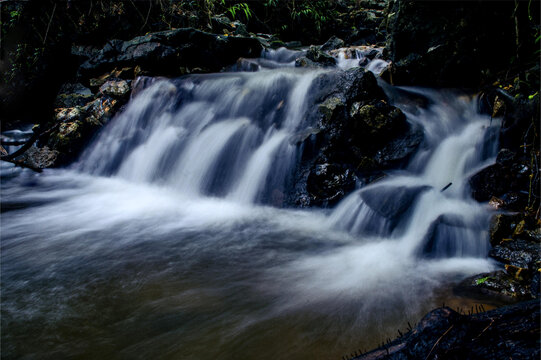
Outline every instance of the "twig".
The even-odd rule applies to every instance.
[[[55,2],[51,16],[49,20],[49,22],[46,31],[43,41],[43,44],[44,46],[47,39],[48,34],[52,20],[54,16],[57,5],[57,3]]]
[[[492,319],[491,318],[491,322],[483,329],[479,335],[474,338],[474,340],[479,338],[494,322],[496,320]]]
[[[426,360],[429,358],[435,348],[446,334],[453,328],[454,324],[452,324],[440,337],[436,342],[431,349],[429,353],[425,359]]]
[[[146,25],[148,21],[149,16],[151,11],[152,5],[152,1],[149,2],[149,7],[146,17],[142,26],[139,31],[143,30]]]

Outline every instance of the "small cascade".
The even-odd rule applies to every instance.
[[[174,189],[188,196],[213,195],[248,203],[254,203],[277,192],[283,193],[287,177],[295,166],[297,146],[290,143],[290,139],[298,132],[311,125],[305,122],[311,84],[320,71],[311,71],[280,69],[262,71],[255,73],[242,72],[211,75],[190,76],[175,80],[157,80],[133,99],[123,114],[118,117],[106,132],[102,133],[82,158],[79,166],[83,171],[98,175],[111,175],[142,183],[157,183]],[[278,60],[283,60],[282,55],[278,51]]]
[[[498,121],[478,113],[476,100],[447,93],[423,89],[407,88],[396,89],[384,85],[389,97],[406,113],[408,120],[424,129],[425,143],[406,169],[372,185],[367,186],[355,192],[341,202],[328,219],[331,225],[357,235],[383,236],[395,239],[406,254],[420,254],[431,257],[485,257],[488,249],[487,232],[489,216],[487,209],[470,198],[467,181],[472,174],[494,160],[497,152],[497,141]],[[414,97],[422,97],[427,107],[411,106]]]

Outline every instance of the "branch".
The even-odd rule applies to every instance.
[[[60,123],[56,123],[56,124],[52,126],[52,127],[45,131],[40,133],[36,131],[31,137],[30,139],[25,142],[23,146],[16,151],[11,154],[0,156],[0,160],[11,162],[17,157],[23,154],[41,137],[50,133],[54,130],[59,127]]]

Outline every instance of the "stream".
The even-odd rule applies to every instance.
[[[425,140],[406,168],[389,172],[386,178],[352,192],[333,209],[299,209],[282,207],[283,195],[300,160],[300,147],[290,140],[314,127],[305,114],[313,103],[310,94],[315,78],[323,71],[294,68],[295,55],[284,50],[268,53],[255,62],[259,70],[185,76],[177,79],[139,78],[135,94],[123,112],[116,116],[99,134],[75,165],[64,169],[49,169],[40,174],[1,163],[1,293],[2,357],[6,359],[318,359],[339,358],[358,349],[371,349],[419,320],[424,313],[451,300],[450,286],[468,276],[495,268],[487,258],[489,209],[469,198],[467,178],[495,160],[499,121],[478,113],[476,99],[449,91],[383,86],[390,100],[405,113],[410,123],[423,128]],[[406,94],[428,98],[428,106],[420,108]]]

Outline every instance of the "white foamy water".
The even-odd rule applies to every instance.
[[[33,174],[2,164],[1,268],[2,272],[2,353],[14,358],[31,357],[250,359],[298,359],[339,357],[352,349],[373,347],[438,304],[435,292],[443,285],[493,267],[486,259],[488,210],[469,199],[466,180],[471,173],[493,160],[496,149],[494,136],[498,123],[476,113],[475,100],[421,89],[401,89],[410,95],[400,96],[387,89],[396,104],[404,109],[410,122],[423,128],[426,140],[407,168],[354,192],[333,209],[287,209],[269,206],[280,202],[298,163],[299,149],[290,139],[312,126],[306,115],[311,105],[310,90],[319,71],[283,68],[252,73],[231,73],[191,76],[175,80],[155,79],[134,98],[123,111],[104,128],[74,168]],[[264,60],[287,65],[295,54],[283,51],[269,54]],[[430,104],[422,109],[411,104],[410,97],[424,96]]]

